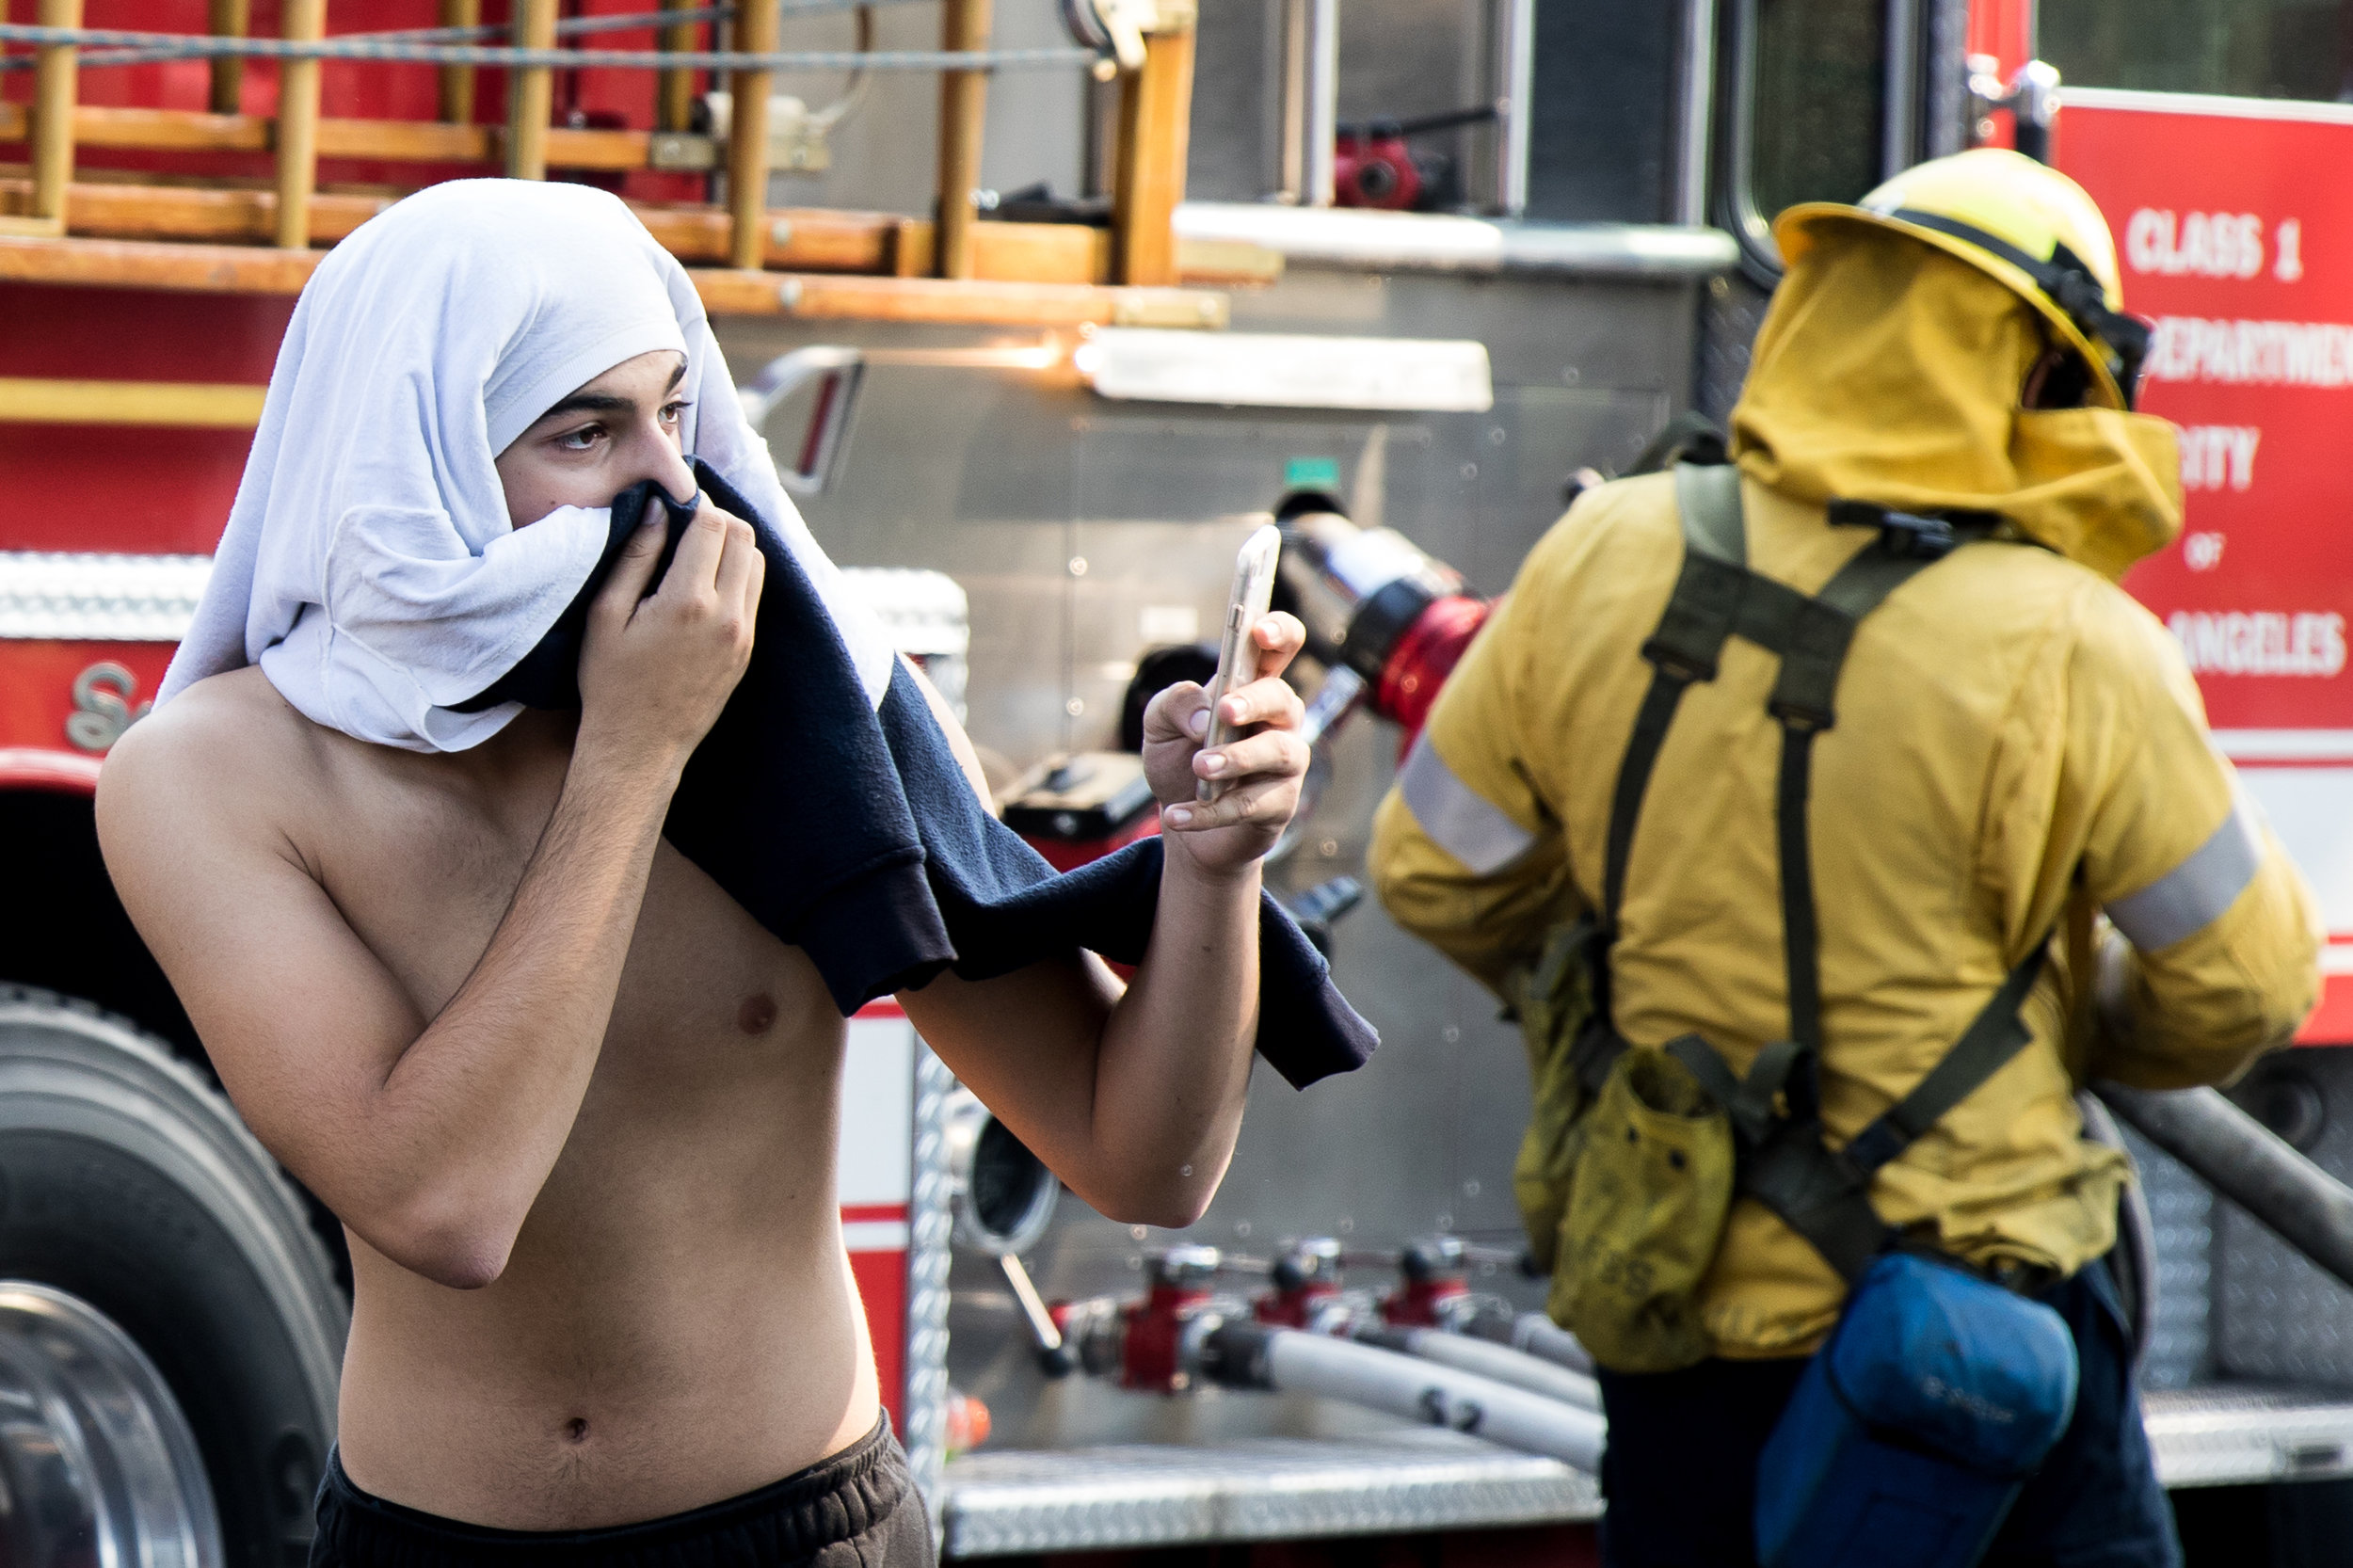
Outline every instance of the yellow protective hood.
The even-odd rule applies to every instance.
[[[2177,537],[2183,517],[2175,428],[2163,419],[2109,408],[2022,409],[2019,391],[2046,343],[2034,311],[1987,273],[1913,239],[1861,224],[1823,224],[1781,285],[1755,344],[1752,373],[1733,416],[1733,456],[1754,479],[1804,503],[1859,500],[1908,510],[1980,510],[2000,513],[2027,536],[2112,579]]]

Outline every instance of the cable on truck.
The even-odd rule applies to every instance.
[[[515,68],[662,70],[683,69],[728,72],[856,70],[950,71],[965,72],[1095,65],[1099,56],[1079,47],[964,51],[786,51],[773,52],[534,49],[504,46],[420,43],[365,34],[304,40],[0,24],[0,43],[139,51],[145,60],[228,57],[295,59],[351,59],[408,63]],[[30,57],[0,58],[0,68],[21,69],[34,63]],[[109,62],[103,52],[78,63],[86,68]],[[132,63],[117,56],[111,63]]]

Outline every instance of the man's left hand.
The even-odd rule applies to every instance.
[[[1171,855],[1185,855],[1200,871],[1227,875],[1247,871],[1273,847],[1296,810],[1310,751],[1300,733],[1305,706],[1280,676],[1305,644],[1304,626],[1291,615],[1275,613],[1261,619],[1250,634],[1260,651],[1258,679],[1219,698],[1223,719],[1242,732],[1215,751],[1202,748],[1210,717],[1206,694],[1198,683],[1182,682],[1161,691],[1147,707],[1143,729],[1146,775],[1162,808],[1161,822]],[[1224,786],[1215,802],[1197,800],[1197,783],[1203,779]]]

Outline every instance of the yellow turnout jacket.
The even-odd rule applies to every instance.
[[[2153,1088],[2222,1081],[2288,1037],[2316,999],[2320,933],[2315,904],[2210,743],[2198,693],[2175,642],[2113,579],[2178,533],[2181,505],[2170,426],[2111,409],[2021,410],[2017,392],[2043,344],[2033,312],[1993,280],[1928,246],[1861,226],[1829,232],[1776,296],[1734,425],[1753,568],[1813,594],[1872,536],[1826,521],[1829,499],[2001,512],[2014,537],[1966,546],[1915,575],[1862,623],[1843,669],[1835,727],[1815,745],[1811,821],[1823,998],[1822,1118],[1833,1144],[1850,1138],[1927,1075],[2015,965],[2075,907],[2100,906],[2131,943],[2128,1032],[2090,1028],[2084,943],[2060,942],[2024,1012],[2034,1042],[1878,1175],[1870,1196],[1882,1218],[1977,1262],[2005,1257],[2070,1273],[2111,1248],[2123,1157],[2085,1142],[2072,1091],[2092,1075]],[[1652,669],[1639,652],[1665,606],[1684,552],[1671,476],[1617,481],[1586,494],[1540,543],[1445,689],[1377,819],[1370,867],[1389,911],[1493,988],[1540,951],[1547,932],[1597,904],[1612,786]],[[1660,754],[1631,849],[1613,978],[1616,1028],[1639,1049],[1697,1032],[1738,1072],[1788,1029],[1773,824],[1780,728],[1766,710],[1778,662],[1735,638],[1716,680],[1690,688]],[[1758,1203],[1741,1199],[1701,1295],[1701,1316],[1718,1354],[1761,1358],[1811,1352],[1833,1322],[1845,1288],[1826,1262]]]

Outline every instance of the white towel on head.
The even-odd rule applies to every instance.
[[[874,615],[848,592],[783,491],[765,444],[748,424],[692,281],[618,199],[587,186],[477,179],[439,184],[402,200],[360,228],[326,257],[301,295],[273,371],[263,414],[205,594],[157,695],[160,704],[209,675],[257,663],[279,692],[308,718],[364,741],[425,752],[464,750],[495,735],[520,709],[512,703],[467,714],[450,707],[482,693],[542,638],[590,576],[608,539],[608,509],[568,507],[513,528],[494,460],[505,446],[565,395],[628,359],[663,348],[686,355],[683,452],[707,463],[777,530],[832,615],[870,702],[879,704],[891,678],[893,649]]]

